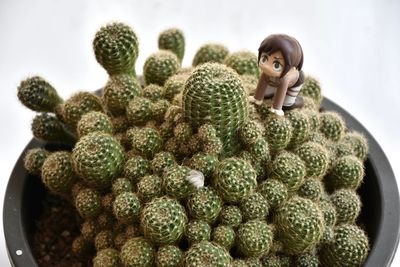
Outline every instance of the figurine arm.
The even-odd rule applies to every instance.
[[[288,89],[289,87],[294,85],[298,79],[299,77],[299,71],[295,68],[293,67],[281,80],[280,84],[278,87],[273,99],[273,103],[272,105],[273,109],[278,110],[282,110],[283,103]]]
[[[261,101],[264,99],[266,88],[267,90],[268,83],[266,77],[264,73],[263,72],[259,79],[255,92],[254,98],[257,100]]]

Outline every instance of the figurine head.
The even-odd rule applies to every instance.
[[[275,34],[269,36],[263,40],[258,50],[258,58],[259,66],[263,73],[269,76],[276,77],[282,77],[293,67],[300,71],[302,67],[303,61],[303,52],[301,47],[298,41],[292,37],[282,34]]]

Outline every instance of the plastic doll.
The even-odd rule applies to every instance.
[[[272,99],[272,107],[269,109],[274,113],[281,116],[284,115],[283,110],[289,110],[295,108],[302,107],[304,103],[303,98],[298,95],[304,80],[304,75],[302,70],[303,58],[303,52],[301,47],[297,40],[287,35],[281,34],[277,34],[269,36],[263,40],[258,50],[258,61],[259,67],[262,73],[259,80],[254,96],[250,96],[249,101],[261,106],[263,99]]]

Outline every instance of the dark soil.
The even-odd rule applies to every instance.
[[[32,234],[33,253],[39,266],[44,267],[82,267],[91,266],[90,262],[83,262],[75,257],[71,249],[71,245],[75,237],[80,234],[79,228],[79,224],[74,207],[70,203],[69,201],[61,199],[60,197],[52,195],[47,195],[43,203],[42,212],[37,221]]]

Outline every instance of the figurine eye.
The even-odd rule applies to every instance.
[[[268,59],[266,55],[262,55],[261,59],[261,63],[265,63]]]
[[[279,71],[282,70],[282,65],[278,62],[280,61],[275,60],[273,63],[273,68],[275,71]]]

